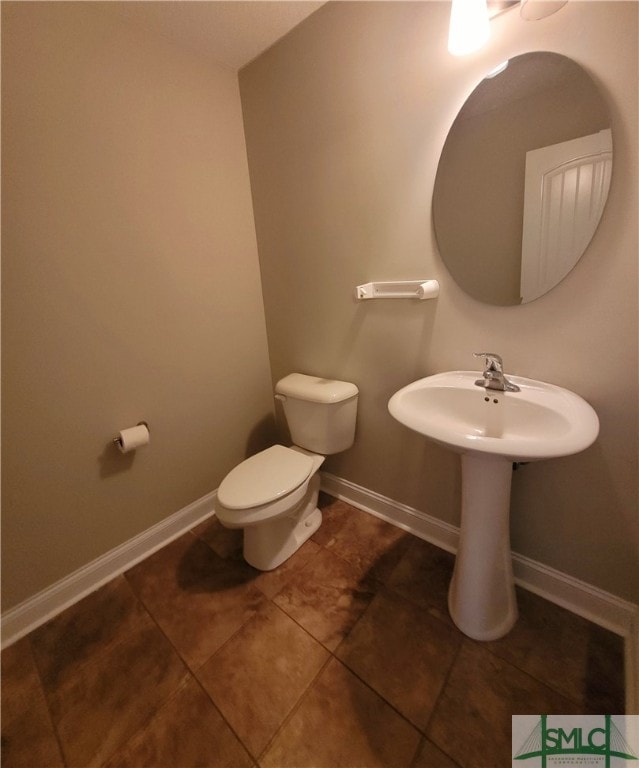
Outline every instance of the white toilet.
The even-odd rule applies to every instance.
[[[347,450],[354,442],[358,389],[351,383],[294,373],[280,380],[275,387],[276,398],[281,401],[294,445],[290,447],[275,445],[249,458],[233,469],[224,479],[219,487],[215,506],[217,518],[227,528],[244,528],[244,559],[259,570],[272,570],[289,558],[320,527],[322,516],[317,504],[320,483],[318,472],[325,456]]]

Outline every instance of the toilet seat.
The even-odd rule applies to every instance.
[[[297,447],[287,448],[277,445],[249,458],[229,473],[219,487],[215,506],[218,519],[228,528],[245,528],[289,514],[297,505],[303,501],[309,486],[309,482],[324,460],[323,456],[311,453]],[[258,499],[270,499],[253,505],[248,505]],[[237,506],[243,501],[247,506]]]
[[[249,458],[237,466],[225,477],[218,489],[218,500],[225,508],[239,510],[248,509],[267,504],[289,494],[305,482],[314,470],[315,464],[312,457],[304,453],[279,445],[275,445]]]
[[[215,506],[216,516],[225,527],[232,528],[247,528],[266,522],[274,521],[279,517],[288,515],[304,500],[309,484],[308,480],[291,493],[273,502],[248,509],[230,509],[225,507],[217,500]]]

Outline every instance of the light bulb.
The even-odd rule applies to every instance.
[[[488,13],[486,0],[452,0],[452,4],[449,31],[448,49],[451,54],[458,56],[469,54],[477,50],[487,42],[490,33]]]

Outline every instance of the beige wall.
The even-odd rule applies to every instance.
[[[504,355],[507,371],[564,385],[588,399],[601,417],[601,435],[593,447],[577,456],[528,465],[514,475],[512,513],[514,550],[620,596],[639,601],[639,519],[637,507],[637,184],[637,3],[573,2],[542,22],[524,22],[513,9],[492,22],[492,41],[481,53],[460,60],[446,54],[448,3],[336,3],[327,4],[286,38],[240,73],[240,79],[273,377],[295,370],[352,380],[361,388],[356,446],[326,463],[326,470],[451,523],[459,523],[459,459],[396,424],[387,413],[387,398],[403,384],[436,371],[477,368],[471,352],[488,348]],[[479,79],[503,59],[530,50],[557,51],[582,64],[600,86],[611,113],[615,154],[613,178],[607,210],[590,247],[571,275],[549,294],[526,306],[493,307],[473,301],[455,285],[441,262],[432,233],[430,207],[439,153],[455,115]],[[354,287],[369,280],[435,278],[441,282],[441,297],[430,302],[354,302]]]
[[[269,364],[237,76],[203,62],[144,32],[127,26],[92,3],[3,3],[2,33],[3,367],[3,606],[5,610],[217,487],[232,465],[264,445],[272,412]],[[110,442],[115,433],[141,419],[149,420],[152,443],[135,454],[120,456]]]

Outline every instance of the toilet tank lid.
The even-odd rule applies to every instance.
[[[275,389],[276,393],[298,399],[321,403],[335,403],[352,398],[358,394],[358,389],[355,384],[348,382],[323,378],[297,373],[292,373],[280,380],[277,384]]]

